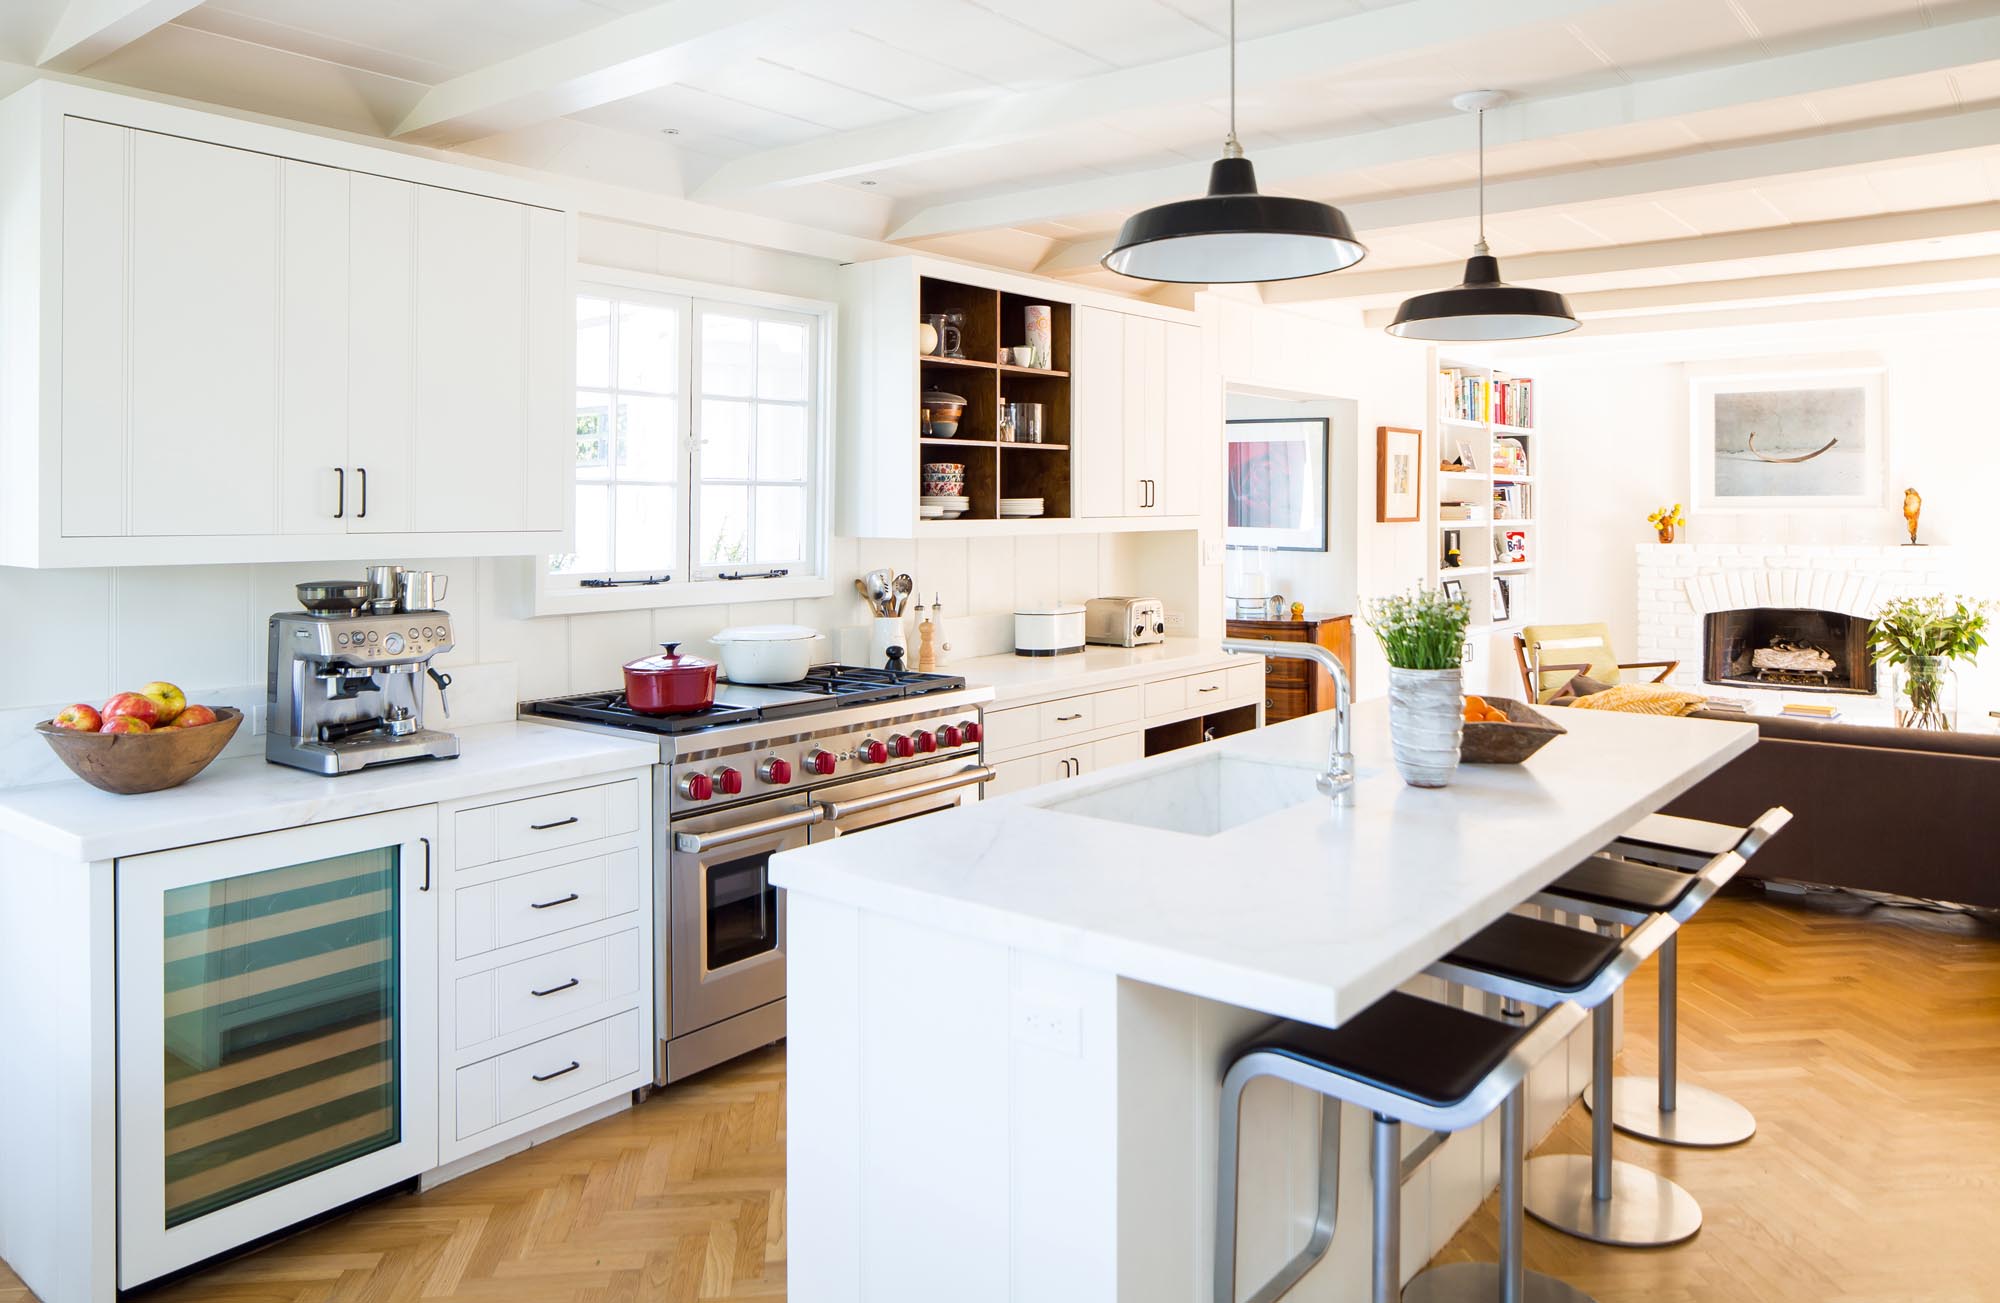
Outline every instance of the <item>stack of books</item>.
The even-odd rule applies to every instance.
[[[1837,705],[1816,703],[1788,702],[1782,708],[1781,713],[1789,716],[1827,720],[1839,719],[1841,713]]]

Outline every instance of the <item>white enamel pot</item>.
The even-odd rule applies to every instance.
[[[788,683],[802,679],[812,667],[814,646],[823,639],[813,628],[794,625],[767,625],[728,628],[714,635],[711,641],[716,647],[723,674],[729,682],[746,685]]]

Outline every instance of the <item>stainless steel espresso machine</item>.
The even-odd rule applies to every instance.
[[[447,718],[449,677],[430,665],[434,656],[453,647],[449,614],[438,609],[406,609],[391,575],[387,597],[371,571],[372,582],[327,581],[298,585],[303,611],[274,613],[269,620],[266,754],[269,761],[332,776],[382,764],[458,757],[460,742],[454,733],[425,727],[426,679],[435,684]]]

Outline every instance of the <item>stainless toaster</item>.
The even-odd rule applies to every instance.
[[[1166,635],[1166,614],[1163,602],[1157,599],[1129,597],[1107,597],[1088,600],[1085,607],[1086,640],[1093,644],[1132,647],[1163,643]]]

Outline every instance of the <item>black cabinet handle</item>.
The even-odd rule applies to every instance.
[[[337,507],[335,515],[336,519],[343,518],[345,513],[345,467],[336,467],[337,481]]]
[[[430,891],[432,883],[432,854],[431,841],[427,836],[420,839],[424,849],[424,875],[420,891],[425,892]]]
[[[536,1082],[545,1082],[556,1078],[578,1069],[581,1064],[573,1059],[568,1066],[547,1074],[531,1074],[532,1079]]]
[[[536,910],[540,910],[576,901],[580,898],[577,893],[572,892],[565,896],[547,902],[531,903],[530,908]]]
[[[566,982],[547,989],[531,989],[531,995],[535,997],[545,997],[580,985],[580,979],[573,977]]]
[[[367,514],[367,472],[365,467],[357,468],[359,480],[359,495],[360,499],[357,519],[365,518]]]
[[[578,823],[580,817],[572,816],[567,818],[547,823],[531,824],[531,830],[546,830]]]

